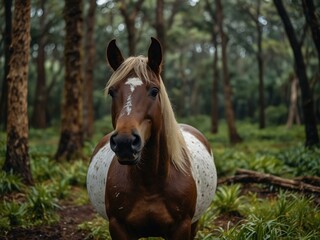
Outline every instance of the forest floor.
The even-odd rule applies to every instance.
[[[48,226],[38,226],[33,228],[27,229],[20,227],[13,228],[6,236],[3,240],[72,240],[76,240],[91,239],[86,231],[79,229],[78,225],[84,222],[93,220],[96,214],[91,204],[88,204],[80,206],[67,204],[61,206],[58,212],[60,219],[58,223]],[[233,227],[241,221],[244,218],[236,212],[231,212],[218,216],[214,221],[214,226],[225,229],[229,227]],[[271,198],[277,195],[277,193],[255,186],[257,185],[247,184],[242,192],[243,195],[249,192],[255,192],[261,198]]]
[[[93,207],[89,204],[81,206],[66,205],[60,207],[59,214],[60,218],[59,222],[50,226],[40,226],[33,228],[29,229],[25,229],[20,227],[14,228],[10,231],[4,239],[9,240],[65,240],[81,240],[86,239],[87,233],[83,231],[78,229],[78,225],[83,222],[92,220],[94,218],[95,214]]]

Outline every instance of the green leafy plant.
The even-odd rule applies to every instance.
[[[57,199],[54,197],[53,190],[49,188],[46,185],[42,184],[38,184],[31,188],[31,189],[27,197],[28,201],[28,211],[30,215],[30,217],[33,221],[37,221],[45,223],[50,223],[55,222],[58,218],[58,217],[55,211],[59,206],[57,202]]]
[[[308,175],[315,176],[320,176],[320,148],[316,148],[310,149],[306,148],[303,146],[299,146],[297,147],[292,148],[280,152],[277,157],[290,167],[293,174],[293,175],[298,176],[304,176]]]
[[[228,186],[224,185],[218,188],[214,199],[212,205],[219,211],[220,215],[222,213],[236,213],[240,214],[244,206],[244,197],[240,195],[241,190],[239,184],[235,184],[235,185]]]
[[[42,157],[32,157],[31,160],[31,164],[32,174],[35,180],[36,179],[38,181],[43,181],[47,180],[52,179],[61,175],[61,172],[58,164],[50,159],[49,157],[45,157],[41,156]]]
[[[66,178],[69,184],[74,186],[78,186],[85,187],[86,185],[86,180],[87,170],[88,166],[81,160],[76,161],[65,165],[63,167],[64,178]]]
[[[24,185],[21,180],[21,177],[18,176],[10,172],[1,171],[0,174],[0,196],[2,195],[16,191],[21,191]]]
[[[10,202],[4,201],[1,205],[1,209],[0,218],[2,219],[0,223],[0,228],[9,230],[12,226],[17,226],[22,225],[26,222],[25,221],[27,210],[27,205],[23,203],[19,203],[14,201]]]
[[[111,237],[109,231],[108,223],[106,220],[99,216],[97,216],[91,221],[85,222],[79,225],[78,226],[79,229],[82,230],[89,232],[86,237],[85,239],[104,240],[111,240]]]

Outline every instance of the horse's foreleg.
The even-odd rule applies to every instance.
[[[109,230],[112,240],[129,240],[136,239],[135,237],[129,236],[125,228],[120,224],[119,223],[115,218],[110,218],[109,223]]]

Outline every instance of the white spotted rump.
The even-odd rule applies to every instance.
[[[109,142],[108,141],[94,156],[90,164],[87,175],[87,189],[90,200],[92,204],[98,213],[104,218],[108,219],[106,212],[105,205],[105,197],[106,183],[108,171],[113,158],[114,158],[115,154],[111,149]]]
[[[188,132],[182,130],[183,135],[188,149],[190,153],[191,160],[192,174],[196,184],[197,192],[197,199],[195,213],[192,219],[192,223],[193,222],[197,221],[206,210],[209,206],[214,196],[216,190],[217,180],[217,176],[212,154],[208,152],[206,148],[195,136]]]

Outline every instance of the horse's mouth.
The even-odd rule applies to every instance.
[[[118,158],[118,162],[122,165],[135,165],[139,162],[140,158],[140,153],[135,153],[130,156],[125,156],[127,157],[121,156],[117,156]]]

